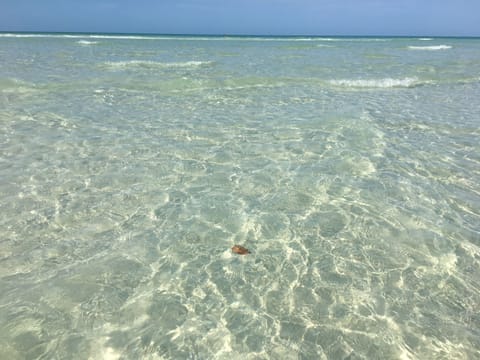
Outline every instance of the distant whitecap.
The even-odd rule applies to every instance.
[[[78,44],[87,46],[90,45],[94,45],[99,43],[96,41],[89,41],[85,40],[81,40],[77,42]]]
[[[453,47],[449,45],[437,45],[435,46],[408,46],[408,49],[413,50],[425,50],[430,51],[445,50],[450,49]]]
[[[419,79],[414,77],[407,77],[409,78],[397,79],[392,78],[372,79],[345,79],[329,80],[330,85],[352,88],[387,88],[404,87],[406,88],[415,86],[420,84]]]
[[[212,64],[212,61],[196,61],[174,62],[164,62],[145,60],[131,60],[127,61],[115,61],[105,62],[105,65],[110,68],[118,69],[125,68],[137,67],[144,68],[196,68]]]

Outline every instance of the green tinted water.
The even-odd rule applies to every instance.
[[[214,38],[74,36],[51,35],[23,36],[2,34],[0,44],[0,358],[119,359],[344,359],[473,359],[479,355],[480,251],[480,151],[479,147],[480,41],[476,39]],[[242,257],[231,253],[234,243],[248,247],[253,254]]]

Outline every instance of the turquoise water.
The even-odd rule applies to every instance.
[[[341,38],[190,37],[106,35],[2,34],[0,40],[0,359],[472,359],[480,357],[480,39],[428,38]],[[233,244],[245,245],[252,253],[243,257],[231,253]]]

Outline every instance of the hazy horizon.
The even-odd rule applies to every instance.
[[[480,38],[480,35],[443,35],[421,34],[404,35],[376,34],[345,34],[341,35],[331,34],[268,34],[246,33],[242,34],[220,33],[177,33],[133,32],[115,32],[69,31],[30,30],[30,31],[0,30],[0,34],[5,35],[9,34],[42,35],[56,34],[75,35],[106,35],[159,36],[183,36],[200,37],[204,36],[211,37],[265,37],[306,38],[310,37],[321,38],[363,38],[361,37],[370,38],[441,38]]]
[[[59,2],[55,0],[46,0],[40,3],[32,0],[4,0],[0,8],[0,32],[44,32],[123,33],[197,35],[250,35],[273,36],[393,36],[476,37],[480,36],[480,23],[477,15],[480,11],[480,2],[472,0],[463,0],[456,2],[446,0],[417,2],[413,0],[406,0],[401,3],[393,3],[387,0],[366,0],[361,2],[350,0],[331,1],[293,0],[268,0],[258,1],[246,0],[241,3],[212,0],[189,0],[156,2],[149,0],[140,0],[134,3],[124,0],[78,1],[70,0]]]

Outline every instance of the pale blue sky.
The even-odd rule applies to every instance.
[[[0,0],[0,31],[34,31],[152,33],[199,34],[230,34],[301,35],[305,34],[320,35],[395,35],[480,36],[480,0],[213,0],[13,0]]]

